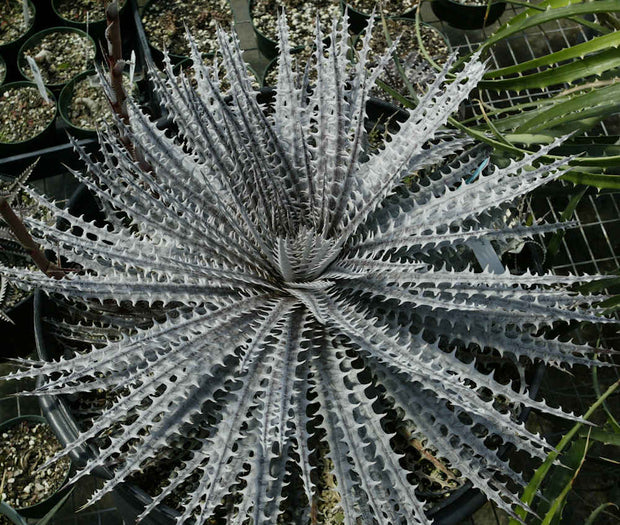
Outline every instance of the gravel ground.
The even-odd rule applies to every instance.
[[[398,16],[414,9],[418,4],[418,0],[350,0],[346,3],[356,10],[370,15],[374,8],[378,14],[382,7],[384,16]]]
[[[33,138],[44,130],[54,118],[56,111],[55,104],[45,104],[36,87],[27,86],[23,87],[6,89],[0,94],[0,143],[17,143]]]
[[[74,84],[72,99],[67,110],[67,115],[70,122],[75,126],[84,129],[91,130],[95,130],[102,127],[105,121],[111,122],[113,113],[112,109],[103,89],[102,88],[97,75],[93,75],[86,77]],[[124,86],[126,91],[130,90],[128,78],[124,76]]]
[[[278,13],[284,8],[289,26],[289,39],[292,47],[307,46],[312,46],[315,39],[314,27],[318,9],[320,23],[323,28],[330,28],[333,18],[338,17],[341,12],[340,2],[336,0],[314,0],[307,2],[303,0],[254,0],[251,5],[251,14],[254,24],[259,31],[272,40],[277,41],[277,23]]]
[[[15,508],[29,507],[44,500],[60,488],[66,477],[70,466],[69,458],[63,458],[43,470],[37,471],[40,467],[55,455],[62,447],[50,428],[47,424],[24,421],[2,433],[0,443],[0,466],[3,473],[0,482],[0,491],[2,499]]]
[[[65,83],[78,74],[88,69],[95,57],[95,45],[91,40],[82,34],[75,32],[56,31],[45,35],[41,41],[23,51],[23,55],[20,59],[21,70],[32,80],[33,76],[24,56],[31,56],[35,61],[40,69],[43,80],[46,85],[57,85]]]
[[[77,22],[86,23],[88,17],[89,22],[97,22],[106,19],[105,10],[108,3],[106,0],[56,0],[54,4],[59,14],[65,19]],[[119,8],[125,5],[126,0],[118,1]]]
[[[190,2],[183,0],[172,0],[168,2],[151,2],[146,8],[142,18],[146,33],[152,46],[160,50],[167,49],[171,54],[189,56],[189,48],[186,40],[184,23],[187,25],[200,50],[205,53],[213,52],[217,47],[216,28],[218,23],[227,30],[233,19],[228,0],[209,0]]]
[[[29,7],[30,19],[29,27],[25,27],[21,0],[3,0],[1,7],[0,32],[0,46],[14,41],[27,32],[34,22],[34,11]]]

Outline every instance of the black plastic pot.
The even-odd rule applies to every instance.
[[[267,78],[269,74],[273,71],[278,68],[278,58],[277,56],[272,59],[268,63],[265,68],[262,75],[255,74],[262,89],[263,88],[270,89],[274,89],[275,83],[268,83]],[[293,57],[291,58],[295,59],[295,55],[309,49],[304,47],[293,50],[292,49]]]
[[[6,63],[1,54],[0,56],[0,84],[1,86],[4,82],[7,76],[7,68]]]
[[[432,10],[438,18],[445,21],[453,27],[466,30],[480,29],[494,23],[503,13],[506,7],[506,2],[493,0],[487,13],[487,5],[478,5],[464,4],[454,0],[433,0],[431,4]]]
[[[78,138],[92,138],[96,137],[96,130],[94,129],[83,128],[74,124],[69,117],[69,109],[74,97],[74,85],[89,76],[96,75],[95,70],[88,70],[76,76],[63,87],[58,99],[58,111],[64,126],[69,133]]]
[[[12,54],[16,54],[20,47],[25,41],[33,32],[35,27],[36,15],[36,10],[34,5],[32,1],[28,0],[29,5],[32,11],[32,17],[30,25],[27,30],[18,37],[11,41],[0,45],[0,52],[7,57],[7,61]]]
[[[422,95],[434,79],[434,73],[431,65],[421,53],[419,53],[419,64],[428,63],[429,73],[424,77],[419,77],[415,80],[409,76],[407,79],[412,85],[417,95]],[[404,31],[403,27],[409,27],[413,34],[414,42],[410,48],[404,48],[410,51],[418,50],[418,43],[415,34],[416,23],[414,19],[402,17],[392,17],[388,21],[403,24],[396,31],[388,29],[391,33],[390,37],[395,38]],[[450,42],[444,33],[439,28],[424,22],[420,22],[420,30],[429,31],[439,36],[445,45],[445,56],[443,62],[439,60],[439,65],[443,65],[453,51]],[[380,78],[380,80],[386,83],[389,87],[405,97],[410,97],[408,89],[405,83],[401,86],[394,84],[394,76],[390,77],[384,72]],[[353,36],[352,46],[354,53],[358,53],[358,49],[363,33]],[[388,92],[378,95],[396,104],[400,105],[400,101],[395,100]],[[375,27],[375,40],[378,35],[383,35],[384,30],[381,23],[379,27]],[[387,44],[385,48],[380,46],[374,50],[382,54],[387,50]],[[401,45],[395,54],[398,55],[398,50],[403,49],[403,42],[401,39]],[[432,58],[438,60],[440,57],[431,54]],[[400,78],[400,72],[397,77]]]
[[[34,345],[34,336],[32,328],[33,304],[33,295],[29,294],[6,312],[12,323],[0,321],[0,329],[2,333],[2,344],[0,352],[0,358],[11,358],[24,357],[31,352]]]
[[[63,446],[75,440],[79,434],[79,427],[69,408],[66,400],[58,396],[39,396],[39,403],[52,429]],[[34,328],[37,353],[40,359],[48,361],[62,354],[62,350],[54,339],[46,332],[43,319],[54,314],[54,306],[42,292],[36,291],[34,295]],[[151,499],[141,488],[129,483],[123,483],[114,489],[113,496],[117,508],[126,523],[133,523]],[[75,215],[84,215],[89,220],[95,220],[101,223],[104,219],[104,215],[99,209],[96,201],[85,186],[80,186],[69,200],[69,211]],[[179,513],[164,505],[159,505],[149,516],[141,522],[145,525],[174,525]],[[96,456],[95,448],[85,444],[68,454],[72,462],[78,468],[85,466],[88,461]],[[105,467],[98,467],[93,474],[103,479],[112,479],[113,473]],[[39,379],[38,386],[43,382]]]
[[[256,35],[258,49],[267,59],[271,60],[275,59],[278,53],[277,42],[263,33],[255,24],[253,14],[253,0],[249,0],[249,10],[251,23]]]
[[[192,58],[186,58],[174,66],[173,71],[177,76],[182,71],[184,72],[191,68],[192,62]],[[259,88],[263,87],[262,77],[248,64],[246,64],[249,72],[253,75]],[[211,65],[212,61],[214,57],[214,54],[210,53],[205,55],[201,58],[203,58],[207,64]]]
[[[59,0],[51,0],[51,4],[54,14],[60,21],[63,26],[76,28],[87,33],[97,42],[104,41],[104,35],[107,24],[104,12],[103,17],[95,20],[89,19],[88,26],[85,21],[80,21],[66,17],[59,12],[58,8]],[[119,12],[121,28],[126,26],[127,22],[131,23],[131,10],[129,7],[129,0],[126,0],[124,4],[119,5],[120,10]]]
[[[27,522],[17,513],[15,509],[14,509],[4,502],[0,501],[0,515],[5,516],[10,522],[15,525],[27,525]]]
[[[0,141],[0,158],[13,154],[26,151],[31,151],[47,147],[53,143],[55,138],[55,126],[56,108],[54,108],[54,115],[50,120],[46,128],[38,134],[23,141],[10,143]],[[22,81],[6,84],[0,86],[0,97],[6,91],[10,89],[25,87],[34,87],[36,90],[36,85],[31,82]],[[56,99],[51,91],[48,88],[47,92],[52,104],[56,105]]]
[[[275,59],[278,54],[278,45],[276,40],[262,32],[255,24],[253,14],[254,0],[249,0],[249,10],[252,26],[256,35],[258,48],[263,55],[269,60]],[[304,45],[291,46],[291,52],[297,52],[304,49]],[[290,13],[287,13],[287,15],[290,24]],[[326,44],[330,39],[325,38]]]
[[[141,25],[142,27],[150,48],[150,53],[153,59],[158,66],[162,66],[164,54],[162,49],[156,45],[148,38],[148,34],[146,32],[146,28],[142,20]],[[173,64],[177,64],[190,57],[185,55],[174,53],[168,50],[168,54]],[[155,4],[161,4],[161,0],[149,0],[142,10],[142,17],[148,12],[150,7]],[[212,51],[203,53],[206,55],[212,54]],[[231,11],[231,23],[232,21],[232,9]]]
[[[74,97],[74,89],[76,84],[88,77],[94,77],[98,78],[96,70],[89,70],[81,73],[76,76],[63,87],[58,99],[58,109],[59,115],[62,120],[62,124],[65,129],[74,136],[81,139],[95,139],[97,135],[97,130],[93,128],[83,128],[74,124],[69,117],[69,109]],[[133,85],[132,93],[136,94],[138,91],[136,81]],[[128,75],[124,74],[124,79],[129,79]],[[101,92],[104,97],[103,89],[101,86]]]
[[[26,518],[40,518],[46,515],[62,498],[69,490],[67,483],[70,475],[71,468],[68,468],[63,483],[59,489],[42,501],[34,505],[27,507],[12,509],[20,516]],[[37,415],[24,415],[9,420],[0,424],[0,435],[8,429],[24,421],[49,424],[45,417]]]
[[[276,68],[278,67],[278,59],[279,58],[275,57],[268,63],[266,67],[260,80],[261,87],[273,87],[274,84],[268,84],[267,79],[268,75]]]
[[[351,33],[357,34],[361,33],[365,28],[370,17],[371,13],[360,10],[354,7],[356,3],[355,0],[345,1],[347,0],[341,0],[341,6],[344,13],[345,8],[348,10]],[[416,14],[417,6],[412,9],[393,15],[387,16],[390,18],[409,18],[414,19]],[[378,9],[374,16],[381,17]]]
[[[24,78],[29,79],[31,72],[24,55],[24,51],[36,45],[48,35],[55,33],[76,33],[89,41],[93,51],[93,61],[97,53],[97,48],[94,39],[79,29],[70,27],[52,27],[32,35],[20,48],[18,56],[18,65],[20,72]],[[72,79],[68,77],[65,81],[57,83],[46,83],[46,87],[54,91],[58,92]],[[89,65],[86,69],[90,69],[93,65]]]

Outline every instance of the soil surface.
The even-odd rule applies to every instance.
[[[10,88],[0,92],[0,143],[18,143],[33,138],[46,129],[55,116],[56,108],[54,103],[48,104],[44,102],[36,87],[32,86],[24,86],[16,88]]]
[[[358,11],[369,15],[375,9],[378,15],[381,7],[385,16],[397,16],[408,12],[414,9],[418,4],[418,0],[348,0],[346,4]]]
[[[69,458],[62,458],[44,470],[36,472],[38,468],[55,455],[62,447],[48,424],[29,421],[22,421],[15,426],[3,432],[0,436],[0,468],[2,475],[0,482],[2,500],[15,508],[22,508],[31,506],[44,500],[60,488],[66,478],[70,463]]]
[[[173,0],[169,2],[158,2],[154,0],[147,5],[142,18],[146,34],[152,46],[162,51],[166,49],[172,54],[185,56],[189,55],[189,47],[187,43],[184,23],[188,26],[189,30],[201,51],[205,53],[214,52],[218,47],[216,32],[217,23],[228,31],[233,19],[228,0],[209,0],[189,2],[184,0]]]
[[[20,56],[20,67],[27,77],[33,80],[33,75],[27,63],[25,56],[32,56],[40,69],[43,80],[46,85],[57,85],[65,83],[78,74],[90,68],[95,56],[95,47],[93,42],[85,36],[76,32],[57,31],[48,34],[37,44],[24,50],[24,56]]]
[[[88,17],[89,22],[98,22],[106,19],[105,10],[110,0],[56,0],[54,5],[59,14],[64,18],[75,22],[86,23]],[[118,0],[119,8],[125,5],[126,0]]]
[[[29,5],[30,19],[29,24],[26,28],[21,0],[3,0],[0,11],[0,46],[14,41],[27,32],[34,23],[34,12]]]
[[[277,42],[277,23],[278,13],[283,9],[285,10],[289,27],[289,39],[291,47],[312,46],[315,39],[315,25],[317,10],[319,14],[319,19],[324,32],[330,29],[333,18],[338,18],[342,12],[339,0],[314,0],[310,1],[300,0],[253,0],[250,7],[252,19],[255,26],[262,34]]]
[[[73,97],[67,109],[67,116],[70,122],[76,127],[89,130],[95,130],[101,128],[104,122],[112,122],[113,111],[96,74],[84,78],[74,84],[73,93]],[[129,88],[129,80],[124,76],[124,85],[126,92]]]

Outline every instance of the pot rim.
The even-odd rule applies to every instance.
[[[22,44],[17,54],[17,65],[20,73],[28,82],[32,82],[32,80],[26,73],[23,57],[24,57],[24,51],[33,44],[35,44],[44,37],[52,33],[76,33],[86,38],[89,42],[94,52],[92,61],[96,60],[97,51],[97,47],[95,42],[91,35],[76,27],[64,26],[53,26],[34,33]],[[45,83],[45,87],[51,89],[58,89],[70,82],[71,78],[63,82],[57,83]]]
[[[59,493],[66,489],[72,467],[71,459],[62,482],[54,491],[42,500],[32,505],[25,507],[12,507],[6,504],[11,508],[17,512],[17,514],[35,513],[44,512],[52,501],[56,498]],[[46,417],[36,414],[27,414],[15,417],[0,423],[0,432],[11,428],[23,421],[30,421],[38,423],[43,423],[50,427],[55,434],[55,430]]]
[[[60,0],[51,0],[51,6],[54,13],[63,23],[72,27],[78,27],[76,28],[86,27],[86,21],[81,21],[67,18],[60,13],[57,6]],[[102,24],[107,24],[106,19],[105,10],[103,18],[93,20],[89,18],[88,23],[89,27],[96,25]],[[124,0],[123,4],[119,6],[119,12],[123,11],[126,7],[129,4],[130,0]]]
[[[54,125],[56,117],[58,113],[57,100],[53,93],[48,86],[45,86],[48,95],[55,108],[54,114],[43,130],[37,134],[24,140],[17,142],[4,142],[0,141],[0,148],[4,147],[17,148],[23,146],[27,146],[44,134]],[[25,80],[22,80],[0,85],[0,94],[9,89],[21,87],[33,87],[37,90],[37,85],[33,82]]]
[[[31,23],[29,27],[21,34],[13,40],[0,44],[0,51],[11,46],[15,45],[22,39],[27,38],[32,31],[35,26],[36,18],[36,7],[32,0],[28,0],[29,5],[33,12],[33,15],[31,19]]]

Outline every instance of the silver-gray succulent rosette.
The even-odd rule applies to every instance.
[[[142,516],[177,490],[184,499],[178,523],[206,523],[229,493],[236,493],[230,523],[276,524],[292,486],[301,491],[308,510],[317,497],[316,442],[321,442],[329,461],[345,524],[431,523],[395,448],[378,399],[397,407],[422,441],[509,514],[520,500],[505,484],[523,488],[525,480],[484,443],[491,434],[535,458],[545,458],[552,446],[494,402],[498,397],[557,416],[579,419],[498,381],[458,355],[455,347],[491,349],[520,363],[591,364],[592,347],[543,337],[541,330],[558,322],[606,322],[595,305],[598,298],[580,295],[571,287],[593,276],[515,275],[479,267],[472,254],[473,245],[521,238],[559,229],[557,224],[501,226],[498,220],[517,198],[560,176],[566,159],[547,164],[539,162],[558,142],[502,167],[488,166],[471,185],[465,182],[486,158],[485,152],[443,126],[483,76],[485,66],[476,56],[455,74],[442,71],[399,128],[375,151],[367,147],[366,106],[371,88],[391,57],[389,51],[374,69],[367,71],[372,30],[367,30],[356,61],[351,61],[346,16],[325,33],[317,28],[314,53],[306,70],[293,70],[286,21],[279,22],[280,54],[277,86],[269,108],[259,102],[235,35],[220,31],[221,56],[230,88],[222,93],[216,71],[204,65],[193,45],[193,82],[166,63],[167,76],[150,76],[171,121],[171,129],[162,130],[130,100],[130,124],[121,130],[144,159],[139,163],[112,131],[103,131],[100,158],[81,153],[88,175],[75,174],[98,199],[109,218],[104,225],[86,221],[33,194],[36,199],[72,227],[63,229],[33,220],[27,222],[40,244],[83,268],[56,281],[34,271],[3,267],[0,274],[15,282],[78,302],[119,305],[127,310],[160,312],[117,337],[107,337],[86,351],[52,362],[27,363],[13,378],[47,377],[37,394],[69,394],[101,389],[116,391],[115,401],[64,452],[73,450],[114,426],[109,442],[73,480],[115,461],[114,477],[93,495],[93,501],[114,489],[175,440],[201,425],[190,451]],[[414,182],[408,186],[401,181],[414,174]],[[102,319],[114,325],[113,313]],[[76,321],[74,334],[86,325]]]

